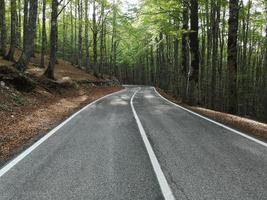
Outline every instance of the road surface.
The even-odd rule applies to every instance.
[[[188,112],[168,102],[162,98],[150,87],[127,86],[125,90],[102,99],[87,107],[63,124],[41,142],[28,151],[24,152],[16,159],[0,170],[0,200],[28,200],[32,199],[45,200],[49,199],[54,200],[82,199],[87,200],[126,200],[197,199],[222,199],[263,200],[267,199],[267,147]]]

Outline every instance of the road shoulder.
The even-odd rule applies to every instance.
[[[172,102],[189,110],[205,117],[215,121],[216,122],[220,123],[225,126],[229,126],[231,128],[235,129],[240,132],[240,131],[245,133],[244,134],[254,137],[264,142],[265,144],[267,141],[267,124],[250,119],[230,114],[216,111],[208,109],[202,107],[192,106],[187,105],[182,103],[174,97],[168,94],[162,90],[158,88],[156,89],[155,89],[159,94],[171,102]]]

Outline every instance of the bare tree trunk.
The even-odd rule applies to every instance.
[[[102,70],[103,66],[103,58],[104,60],[103,56],[104,46],[103,48],[104,42],[104,25],[105,21],[104,16],[104,1],[102,1],[101,4],[101,23],[100,38],[100,62],[98,68],[98,70],[99,74]]]
[[[1,28],[0,33],[0,56],[5,56],[6,52],[6,29],[5,12],[5,0],[0,0],[0,30]]]
[[[78,51],[77,40],[77,25],[78,9],[78,5],[75,5],[74,3],[75,8],[74,19],[74,47],[75,51],[73,52],[75,52],[74,57],[74,64],[77,65],[78,63],[78,53],[79,49]],[[76,2],[77,4],[77,1]]]
[[[71,20],[71,59],[72,57],[71,62],[73,65],[75,62],[75,42],[77,41],[74,41],[74,27],[75,29],[73,19],[74,18],[73,15],[73,1],[71,1],[70,4]]]
[[[173,51],[174,55],[173,66],[173,72],[174,70],[173,74],[174,78],[173,76],[172,86],[173,84],[173,90],[178,92],[179,93],[180,93],[179,89],[177,87],[179,84],[179,82],[177,82],[180,78],[179,61],[179,42],[178,37],[174,37],[176,38],[173,41]]]
[[[57,19],[58,15],[58,0],[52,0],[52,6],[51,19],[51,23],[50,40],[50,60],[47,69],[45,73],[45,76],[50,79],[54,79],[54,67],[56,63],[57,44],[58,36],[57,34],[58,30],[58,23]]]
[[[228,73],[229,78],[228,83],[228,112],[233,114],[237,113],[237,105],[238,101],[237,96],[237,39],[238,29],[239,9],[239,0],[230,0],[229,5],[229,20],[228,45],[228,69],[229,75]]]
[[[63,60],[66,60],[66,50],[67,34],[68,34],[67,29],[66,14],[66,12],[64,8],[62,20],[63,26],[62,41],[62,54]],[[65,6],[66,1],[64,0],[63,2]]]
[[[223,6],[223,10],[222,23],[220,31],[220,50],[219,67],[219,95],[218,93],[219,98],[223,103],[220,104],[220,109],[221,111],[225,111],[225,105],[226,107],[225,100],[225,86],[223,76],[224,76],[224,72],[223,68],[224,64],[223,63],[224,59],[225,41],[224,37],[225,33],[226,21],[225,23],[226,11],[226,6]]]
[[[46,48],[47,37],[46,36],[46,13],[45,15],[46,9],[46,0],[43,0],[42,15],[42,43],[41,54],[41,58],[40,67],[44,68],[45,66],[44,60]]]
[[[23,27],[23,50],[24,52],[26,47],[26,43],[27,37],[26,39],[27,35],[27,31],[28,21],[29,16],[27,15],[29,15],[28,11],[29,7],[28,9],[29,5],[29,0],[24,0],[24,12]]]
[[[116,62],[116,45],[117,29],[116,25],[117,21],[117,9],[116,0],[113,0],[113,11],[112,26],[112,30],[111,47],[111,62],[112,74],[116,76],[117,75]]]
[[[94,66],[94,71],[97,67],[97,41],[98,33],[96,19],[96,1],[94,0],[93,3],[93,50]]]
[[[212,13],[211,17],[212,23],[212,66],[211,85],[211,94],[210,98],[211,108],[214,109],[215,109],[216,92],[217,76],[218,57],[218,38],[219,30],[220,12],[220,4],[219,0],[215,1],[216,0],[212,0],[212,9],[211,13]]]
[[[11,6],[11,25],[10,46],[9,51],[5,58],[6,59],[12,61],[14,61],[14,58],[16,46],[16,0],[12,0],[11,2],[10,0]]]
[[[242,74],[248,74],[248,70],[247,59],[248,48],[247,50],[249,32],[250,24],[251,13],[252,1],[250,0],[248,2],[247,14],[246,19],[244,16],[244,18],[246,22],[244,24],[244,32],[243,51],[243,56],[242,54],[243,59],[241,60],[242,66]],[[242,77],[241,80],[241,85],[243,92],[245,92],[249,90],[249,82],[248,78],[244,77]],[[243,106],[245,110],[243,114],[247,115],[248,107],[249,96],[247,95],[243,98]]]
[[[108,36],[107,31],[107,25],[105,22],[104,27],[104,34],[103,32],[104,36],[104,42],[103,46],[104,50],[103,49],[104,53],[104,64],[106,65],[105,69],[105,73],[108,73],[108,55],[107,50],[108,52],[107,47],[107,34]]]
[[[189,70],[188,76],[189,84],[188,86],[189,90],[189,94],[188,99],[189,103],[194,104],[195,102],[194,96],[197,97],[195,94],[197,87],[199,75],[199,41],[198,36],[199,26],[198,7],[198,0],[191,0],[190,3],[191,12],[190,13],[190,22],[191,26],[190,41],[191,64]]]
[[[21,46],[21,0],[18,0],[17,10],[16,15],[17,13],[16,22],[16,37],[17,35],[16,39],[17,37],[16,41],[17,47],[20,48]]]
[[[89,1],[87,0],[85,0],[85,48],[86,48],[85,52],[86,56],[85,54],[86,58],[86,69],[88,70],[90,63],[89,47],[89,16],[88,18],[89,13],[87,12],[89,12],[88,7]]]
[[[159,52],[159,86],[164,89],[167,90],[168,85],[166,69],[167,68],[167,64],[166,60],[167,60],[164,52],[165,52],[164,35],[161,31],[159,34],[159,48],[158,46]]]
[[[264,102],[263,104],[264,110],[263,115],[265,116],[264,119],[265,120],[267,121],[267,26],[266,24],[265,39],[265,53],[264,58],[263,75],[263,102]],[[266,12],[265,12],[267,15],[267,3],[266,6]]]
[[[78,66],[81,67],[82,65],[82,56],[83,58],[82,53],[82,22],[83,10],[82,1],[80,0],[78,0],[78,13],[79,23],[78,38]]]
[[[19,60],[15,65],[20,71],[25,71],[26,68],[33,53],[34,45],[34,40],[36,29],[37,12],[38,8],[38,2],[35,0],[30,0],[29,16],[29,20],[27,25],[26,27],[25,34],[26,32],[25,39],[24,50]]]
[[[206,37],[207,39],[207,21],[204,15],[203,17],[202,15],[201,20],[201,28],[203,32],[201,38],[201,60],[200,64],[201,68],[200,72],[199,89],[199,99],[201,104],[206,106],[205,91],[206,87],[205,82],[205,74],[207,66],[206,67],[206,62],[205,58],[206,58],[207,41]],[[206,24],[206,28],[205,26]]]
[[[183,3],[183,24],[182,28],[184,32],[185,31],[182,36],[182,70],[181,68],[182,76],[180,86],[181,91],[181,95],[183,99],[184,101],[186,97],[186,72],[188,71],[189,65],[189,58],[188,39],[188,34],[187,32],[189,28],[189,12],[188,5],[185,3]]]

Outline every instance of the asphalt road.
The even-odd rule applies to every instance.
[[[162,99],[151,87],[127,87],[124,91],[115,94],[101,100],[83,110],[20,161],[3,173],[5,167],[0,170],[0,200],[19,200],[44,199],[63,200],[67,199],[106,200],[157,200],[164,199],[164,191],[157,170],[162,170],[168,184],[175,198],[179,199],[222,199],[263,200],[267,199],[267,147],[257,143],[183,110]],[[157,159],[160,169],[154,166],[151,156],[140,134],[140,125],[142,126]],[[137,125],[136,117],[133,113],[133,106],[141,123]]]

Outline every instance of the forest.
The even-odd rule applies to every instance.
[[[137,84],[157,86],[178,98],[185,103],[248,117],[267,122],[267,0],[142,0],[138,2],[115,0],[0,0],[0,56],[7,60],[15,61],[14,66],[23,73],[25,72],[31,57],[36,53],[41,53],[39,67],[46,69],[44,75],[50,79],[54,79],[54,67],[58,58],[69,61],[78,68],[91,72],[98,75],[107,74],[117,77],[123,84]],[[19,49],[21,54],[18,60],[14,59],[15,49]],[[46,67],[44,60],[47,54],[49,58],[49,63]]]

